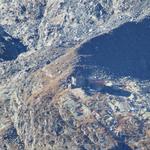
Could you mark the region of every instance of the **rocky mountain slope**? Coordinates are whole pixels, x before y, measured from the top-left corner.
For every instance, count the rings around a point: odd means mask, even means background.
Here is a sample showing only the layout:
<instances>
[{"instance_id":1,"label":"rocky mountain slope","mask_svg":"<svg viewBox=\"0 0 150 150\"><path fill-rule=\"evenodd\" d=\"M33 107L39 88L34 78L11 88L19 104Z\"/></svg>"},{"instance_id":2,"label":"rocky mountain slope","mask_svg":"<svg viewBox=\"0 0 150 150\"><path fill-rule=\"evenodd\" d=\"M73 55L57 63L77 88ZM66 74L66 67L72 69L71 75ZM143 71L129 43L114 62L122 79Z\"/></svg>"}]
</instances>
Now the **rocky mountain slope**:
<instances>
[{"instance_id":1,"label":"rocky mountain slope","mask_svg":"<svg viewBox=\"0 0 150 150\"><path fill-rule=\"evenodd\" d=\"M88 62L92 62L87 55L92 55L95 59L95 52L88 54L83 51L87 43L91 42L92 38L108 33L113 34L115 29L128 22L141 22L150 15L150 0L46 0L21 0L1 0L0 3L0 97L0 150L65 150L69 149L74 150L126 150L131 149L142 150L149 150L150 144L150 99L150 83L149 79L145 80L138 79L133 77L123 76L115 78L102 70L97 68L93 65L89 75L86 76L90 67ZM121 95L125 91L129 91L130 95Z\"/></svg>"}]
</instances>

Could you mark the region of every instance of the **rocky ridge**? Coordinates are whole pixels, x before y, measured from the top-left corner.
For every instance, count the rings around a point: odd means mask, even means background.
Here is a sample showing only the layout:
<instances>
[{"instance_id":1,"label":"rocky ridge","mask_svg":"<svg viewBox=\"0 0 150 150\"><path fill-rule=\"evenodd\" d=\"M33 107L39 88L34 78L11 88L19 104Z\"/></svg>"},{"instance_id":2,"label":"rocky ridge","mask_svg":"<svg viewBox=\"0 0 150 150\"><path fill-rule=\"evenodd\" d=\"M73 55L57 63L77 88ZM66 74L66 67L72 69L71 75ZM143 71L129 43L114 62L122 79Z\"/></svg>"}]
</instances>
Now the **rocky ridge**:
<instances>
[{"instance_id":1,"label":"rocky ridge","mask_svg":"<svg viewBox=\"0 0 150 150\"><path fill-rule=\"evenodd\" d=\"M115 80L105 74L101 74L102 78L113 83L124 85L124 89L128 90L132 93L130 97L120 97L97 92L91 95L87 94L81 87L75 88L70 87L71 82L71 78L76 70L80 57L77 51L82 45L93 37L107 33L118 27L126 22L139 21L149 15L150 4L149 0L108 0L96 0L98 1L78 0L73 1L67 0L60 0L28 1L12 0L10 1L0 1L0 8L1 9L0 16L0 56L1 60L0 65L0 149L21 150L35 149L39 150L58 149L62 150L67 149L78 150L104 149L108 150L119 149L137 149L149 150L150 126L149 101L149 81L140 81L126 77ZM2 57L5 52L9 51L8 42L12 45L13 39L19 39L21 45L27 47L26 51L20 54L16 43L13 48L16 52L16 58L10 60L6 60ZM142 90L147 91L145 95ZM3 34L5 32L7 36Z\"/></svg>"}]
</instances>

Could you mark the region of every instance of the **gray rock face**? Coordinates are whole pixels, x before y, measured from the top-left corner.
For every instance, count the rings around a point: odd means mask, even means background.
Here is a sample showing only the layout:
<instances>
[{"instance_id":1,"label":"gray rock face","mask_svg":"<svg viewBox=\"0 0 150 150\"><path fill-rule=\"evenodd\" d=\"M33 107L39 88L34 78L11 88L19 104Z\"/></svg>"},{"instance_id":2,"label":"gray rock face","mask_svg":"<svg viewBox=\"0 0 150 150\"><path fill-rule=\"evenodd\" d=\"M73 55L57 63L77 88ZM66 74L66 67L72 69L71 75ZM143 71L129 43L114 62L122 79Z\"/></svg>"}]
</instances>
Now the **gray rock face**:
<instances>
[{"instance_id":1,"label":"gray rock face","mask_svg":"<svg viewBox=\"0 0 150 150\"><path fill-rule=\"evenodd\" d=\"M150 105L149 98L150 98L149 89L150 81L138 80L133 78L125 77L114 79L100 70L91 72L91 76L87 79L83 78L83 73L79 68L87 68L86 63L80 64L81 57L84 57L85 62L89 60L86 55L79 54L78 52L91 38L107 33L111 33L112 30L127 22L138 22L150 15L150 0L53 0L34 0L30 1L24 0L1 0L0 3L0 95L0 149L17 150L63 150L67 149L76 150L89 150L93 149L97 150L101 149L105 150L112 149L139 149L147 150L150 146L149 140L150 134L150 112L149 114ZM109 93L102 93L92 89L87 86L85 91L80 84L95 78L104 80L104 85L109 86L109 81L116 86L123 85L118 87L125 91L132 93L126 97L122 96L112 95ZM77 81L76 86L72 87L71 79L73 78ZM87 88L89 93L86 92Z\"/></svg>"}]
</instances>

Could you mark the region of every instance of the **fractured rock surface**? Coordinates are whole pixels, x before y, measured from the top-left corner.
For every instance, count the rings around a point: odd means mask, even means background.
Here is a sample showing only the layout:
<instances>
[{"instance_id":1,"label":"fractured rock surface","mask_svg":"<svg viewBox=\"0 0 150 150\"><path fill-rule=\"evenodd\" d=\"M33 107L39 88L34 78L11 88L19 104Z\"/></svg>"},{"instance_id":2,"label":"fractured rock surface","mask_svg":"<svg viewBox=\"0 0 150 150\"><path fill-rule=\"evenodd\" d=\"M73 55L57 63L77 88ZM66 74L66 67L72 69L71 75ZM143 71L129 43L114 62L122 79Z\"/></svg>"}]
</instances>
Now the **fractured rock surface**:
<instances>
[{"instance_id":1,"label":"fractured rock surface","mask_svg":"<svg viewBox=\"0 0 150 150\"><path fill-rule=\"evenodd\" d=\"M1 0L0 3L0 99L0 150L65 150L69 149L74 150L101 150L149 150L150 144L150 94L149 53L150 49L149 42L149 29L150 0L48 0L29 1L27 0ZM136 36L123 39L122 34L127 35L126 29ZM138 45L139 49L133 49L132 44L130 46L130 41ZM147 18L148 23L144 29L143 26L145 18ZM123 46L122 52L118 50ZM126 44L128 52L124 48ZM115 67L118 63L121 67ZM109 60L111 54L113 59ZM144 38L144 43L140 42ZM145 33L141 34L140 30ZM135 56L132 52L137 53ZM115 50L115 54L111 49ZM111 41L114 40L114 45ZM140 38L136 40L139 35ZM135 58L134 62L131 61Z\"/></svg>"}]
</instances>

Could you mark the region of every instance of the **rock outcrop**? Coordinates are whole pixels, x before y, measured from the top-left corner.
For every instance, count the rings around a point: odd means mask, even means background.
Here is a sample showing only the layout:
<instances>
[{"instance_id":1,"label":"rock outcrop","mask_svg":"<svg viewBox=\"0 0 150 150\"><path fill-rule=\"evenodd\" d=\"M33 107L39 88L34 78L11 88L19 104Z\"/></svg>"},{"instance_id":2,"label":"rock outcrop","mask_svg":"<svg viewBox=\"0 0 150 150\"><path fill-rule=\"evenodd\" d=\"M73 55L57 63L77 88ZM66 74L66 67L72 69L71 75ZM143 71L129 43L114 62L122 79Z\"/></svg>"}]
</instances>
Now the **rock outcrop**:
<instances>
[{"instance_id":1,"label":"rock outcrop","mask_svg":"<svg viewBox=\"0 0 150 150\"><path fill-rule=\"evenodd\" d=\"M0 102L0 150L65 150L69 149L74 150L126 150L130 149L145 150L149 150L150 144L149 140L150 136L150 79L144 80L126 76L121 76L115 78L92 65L92 70L88 64L90 61L88 54L79 53L81 49L93 38L108 33L113 34L113 30L128 22L139 22L150 15L150 0L47 0L21 0L1 0L0 5ZM130 92L128 96L116 95L106 92L101 92L104 87L110 87L110 84L104 84L111 81L112 89L117 89ZM91 87L87 82L96 78L106 82L98 82L99 89Z\"/></svg>"}]
</instances>

